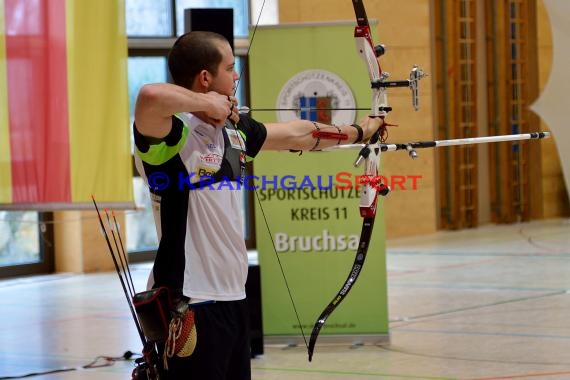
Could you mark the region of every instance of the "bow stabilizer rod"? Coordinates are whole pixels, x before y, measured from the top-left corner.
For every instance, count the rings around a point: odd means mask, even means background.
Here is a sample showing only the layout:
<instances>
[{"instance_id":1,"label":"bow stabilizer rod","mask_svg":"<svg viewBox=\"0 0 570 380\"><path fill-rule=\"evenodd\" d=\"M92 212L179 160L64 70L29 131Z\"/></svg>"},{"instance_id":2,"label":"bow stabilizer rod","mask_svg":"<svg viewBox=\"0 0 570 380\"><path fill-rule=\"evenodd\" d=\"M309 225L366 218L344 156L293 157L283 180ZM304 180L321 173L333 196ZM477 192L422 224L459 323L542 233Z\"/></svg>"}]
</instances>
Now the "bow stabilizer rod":
<instances>
[{"instance_id":1,"label":"bow stabilizer rod","mask_svg":"<svg viewBox=\"0 0 570 380\"><path fill-rule=\"evenodd\" d=\"M462 138L442 140L420 141L405 143L394 143L390 144L384 143L379 143L375 146L383 152L389 152L403 150L408 151L409 156L414 159L418 157L416 149L446 147L452 146L480 144L500 142L510 142L528 140L537 140L551 137L551 133L546 131L540 131L527 133L507 135L485 136L469 138ZM329 151L342 149L353 150L362 149L365 144L345 144L324 149L321 151Z\"/></svg>"},{"instance_id":2,"label":"bow stabilizer rod","mask_svg":"<svg viewBox=\"0 0 570 380\"><path fill-rule=\"evenodd\" d=\"M550 138L550 132L530 132L532 133L507 135L489 136L476 137L472 138L463 138L444 140L422 141L400 144L379 144L380 149L384 152L390 151L405 150L409 151L409 156L413 159L417 158L417 152L414 150L421 148L432 148L465 145L481 144L488 143L499 142L518 141L534 139Z\"/></svg>"}]
</instances>

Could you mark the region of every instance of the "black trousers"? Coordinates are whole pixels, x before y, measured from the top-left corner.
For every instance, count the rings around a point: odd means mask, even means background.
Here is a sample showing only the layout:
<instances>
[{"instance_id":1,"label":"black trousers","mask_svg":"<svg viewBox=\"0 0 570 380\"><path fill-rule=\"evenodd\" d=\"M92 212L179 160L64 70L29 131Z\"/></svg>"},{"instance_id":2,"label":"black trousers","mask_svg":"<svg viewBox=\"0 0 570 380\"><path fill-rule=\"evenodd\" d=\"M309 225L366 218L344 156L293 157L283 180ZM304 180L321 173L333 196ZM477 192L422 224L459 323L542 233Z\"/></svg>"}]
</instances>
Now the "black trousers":
<instances>
[{"instance_id":1,"label":"black trousers","mask_svg":"<svg viewBox=\"0 0 570 380\"><path fill-rule=\"evenodd\" d=\"M195 350L191 356L184 358L175 356L168 361L168 369L165 373L165 380L192 380L197 379L220 380L251 380L250 331L248 309L246 299L237 301L217 302L189 305L194 311L195 323L197 335L197 342Z\"/></svg>"}]
</instances>

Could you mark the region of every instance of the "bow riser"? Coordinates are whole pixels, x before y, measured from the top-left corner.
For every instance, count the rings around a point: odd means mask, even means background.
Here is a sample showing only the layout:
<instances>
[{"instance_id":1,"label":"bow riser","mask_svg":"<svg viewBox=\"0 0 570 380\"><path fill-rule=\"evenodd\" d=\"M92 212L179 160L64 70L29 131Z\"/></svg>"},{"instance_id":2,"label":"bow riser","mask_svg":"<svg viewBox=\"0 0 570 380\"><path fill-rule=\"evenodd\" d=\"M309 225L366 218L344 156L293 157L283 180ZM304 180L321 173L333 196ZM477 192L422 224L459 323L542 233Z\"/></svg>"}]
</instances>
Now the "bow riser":
<instances>
[{"instance_id":1,"label":"bow riser","mask_svg":"<svg viewBox=\"0 0 570 380\"><path fill-rule=\"evenodd\" d=\"M357 52L364 62L367 67L372 90L371 109L370 116L381 117L386 115L385 107L388 107L386 92L385 87L377 85L383 81L382 71L378 62L376 53L371 40L370 29L368 26L356 26L354 32L356 46Z\"/></svg>"},{"instance_id":2,"label":"bow riser","mask_svg":"<svg viewBox=\"0 0 570 380\"><path fill-rule=\"evenodd\" d=\"M365 26L356 26L354 30L354 34L357 51L359 55L363 58L368 68L370 81L373 83L382 80L382 71L378 62L376 53L373 48L373 44L371 38L370 28Z\"/></svg>"}]
</instances>

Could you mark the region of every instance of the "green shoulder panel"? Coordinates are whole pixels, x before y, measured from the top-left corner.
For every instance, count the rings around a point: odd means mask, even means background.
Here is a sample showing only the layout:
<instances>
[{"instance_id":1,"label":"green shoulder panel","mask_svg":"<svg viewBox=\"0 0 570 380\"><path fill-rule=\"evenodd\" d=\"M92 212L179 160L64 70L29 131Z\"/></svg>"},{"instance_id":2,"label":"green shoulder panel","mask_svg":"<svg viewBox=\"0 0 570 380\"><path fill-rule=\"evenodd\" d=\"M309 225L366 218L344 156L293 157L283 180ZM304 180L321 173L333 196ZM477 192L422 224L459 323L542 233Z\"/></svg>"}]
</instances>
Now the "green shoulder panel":
<instances>
[{"instance_id":1,"label":"green shoulder panel","mask_svg":"<svg viewBox=\"0 0 570 380\"><path fill-rule=\"evenodd\" d=\"M140 157L142 161L152 165L159 165L163 164L180 152L184 145L186 141L189 131L189 129L185 121L181 119L183 123L183 127L180 140L174 145L169 146L163 141L157 144L151 144L149 150L146 152L142 152L136 148L136 154Z\"/></svg>"}]
</instances>

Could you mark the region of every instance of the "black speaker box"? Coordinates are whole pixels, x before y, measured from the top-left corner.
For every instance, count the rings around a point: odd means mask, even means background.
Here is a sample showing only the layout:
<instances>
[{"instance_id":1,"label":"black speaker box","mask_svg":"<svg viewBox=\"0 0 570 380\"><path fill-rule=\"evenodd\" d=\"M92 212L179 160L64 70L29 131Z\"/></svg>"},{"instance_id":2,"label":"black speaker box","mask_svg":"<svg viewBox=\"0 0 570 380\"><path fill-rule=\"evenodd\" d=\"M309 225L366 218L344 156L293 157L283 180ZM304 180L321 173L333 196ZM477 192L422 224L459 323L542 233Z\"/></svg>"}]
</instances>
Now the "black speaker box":
<instances>
[{"instance_id":1,"label":"black speaker box","mask_svg":"<svg viewBox=\"0 0 570 380\"><path fill-rule=\"evenodd\" d=\"M218 33L225 37L234 51L234 29L233 8L193 8L193 9L184 9L184 27L186 32L195 31L209 31Z\"/></svg>"}]
</instances>

